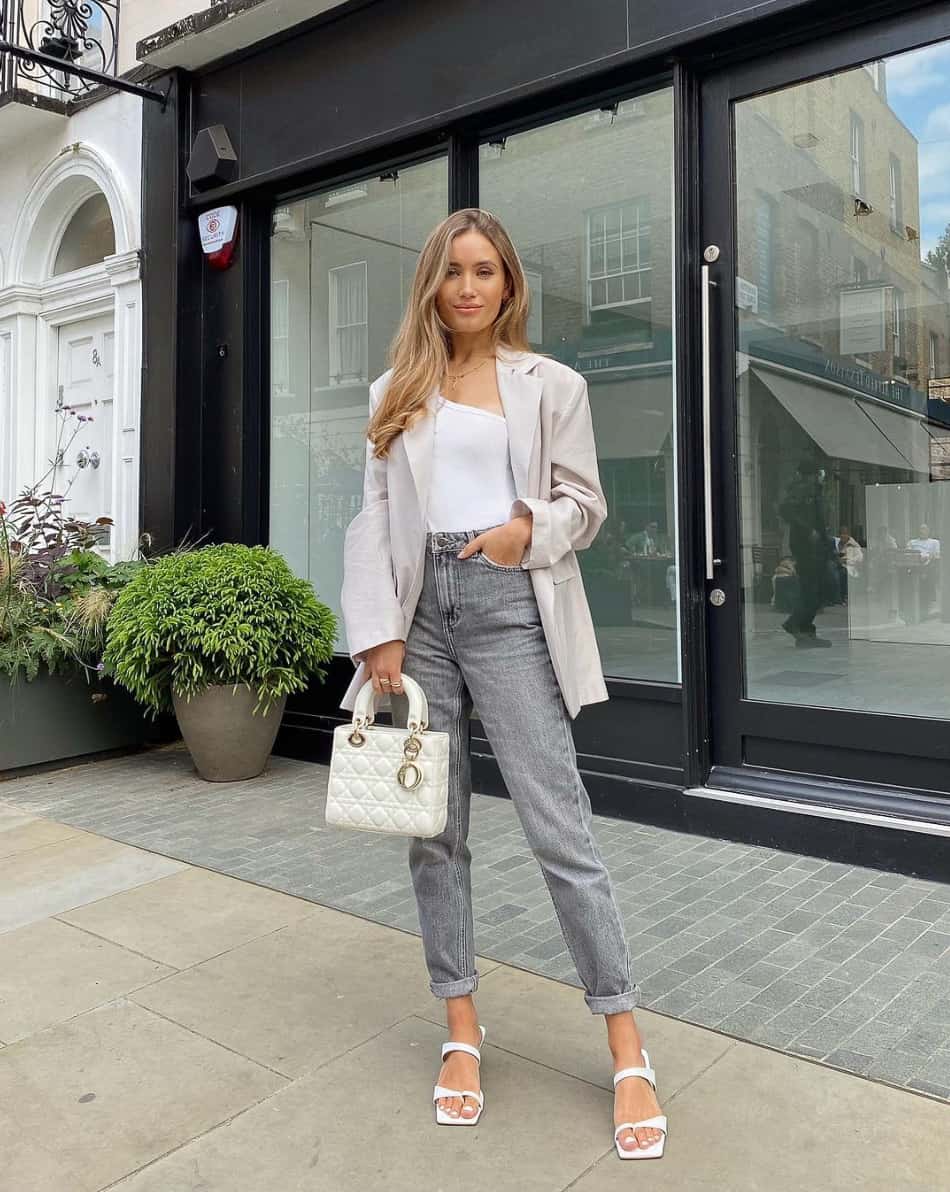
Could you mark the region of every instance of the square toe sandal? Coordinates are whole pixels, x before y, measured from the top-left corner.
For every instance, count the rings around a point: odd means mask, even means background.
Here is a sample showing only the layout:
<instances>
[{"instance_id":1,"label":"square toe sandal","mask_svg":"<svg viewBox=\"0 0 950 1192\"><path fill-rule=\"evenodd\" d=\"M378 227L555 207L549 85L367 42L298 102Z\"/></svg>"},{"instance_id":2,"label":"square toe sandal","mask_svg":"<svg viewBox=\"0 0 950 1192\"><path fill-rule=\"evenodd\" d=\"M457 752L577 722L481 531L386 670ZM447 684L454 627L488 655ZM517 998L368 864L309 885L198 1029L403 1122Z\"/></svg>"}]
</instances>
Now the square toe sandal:
<instances>
[{"instance_id":1,"label":"square toe sandal","mask_svg":"<svg viewBox=\"0 0 950 1192\"><path fill-rule=\"evenodd\" d=\"M660 1158L663 1154L667 1133L667 1117L663 1113L637 1122L624 1122L615 1127L614 1137L615 1147L621 1159L639 1159ZM635 1130L641 1127L655 1128L662 1131L662 1138L648 1147L638 1146L632 1149L622 1147L618 1137L625 1128ZM644 1062L644 1067L632 1067L620 1070L613 1077L614 1088L622 1080L629 1077L642 1077L649 1081L656 1093L655 1071L650 1067L649 1055L642 1047L641 1052Z\"/></svg>"},{"instance_id":2,"label":"square toe sandal","mask_svg":"<svg viewBox=\"0 0 950 1192\"><path fill-rule=\"evenodd\" d=\"M433 1102L449 1097L469 1097L478 1100L478 1107L473 1117L465 1118L460 1114L455 1118L436 1104L436 1120L438 1124L457 1126L475 1126L479 1120L484 1104L484 1096L481 1091L452 1089L436 1084L434 1088ZM443 1062L450 1051L463 1051L474 1056L480 1065L480 1049L462 1042L448 1041L442 1045L441 1054ZM483 1045L486 1033L485 1027L480 1025L481 1042Z\"/></svg>"}]
</instances>

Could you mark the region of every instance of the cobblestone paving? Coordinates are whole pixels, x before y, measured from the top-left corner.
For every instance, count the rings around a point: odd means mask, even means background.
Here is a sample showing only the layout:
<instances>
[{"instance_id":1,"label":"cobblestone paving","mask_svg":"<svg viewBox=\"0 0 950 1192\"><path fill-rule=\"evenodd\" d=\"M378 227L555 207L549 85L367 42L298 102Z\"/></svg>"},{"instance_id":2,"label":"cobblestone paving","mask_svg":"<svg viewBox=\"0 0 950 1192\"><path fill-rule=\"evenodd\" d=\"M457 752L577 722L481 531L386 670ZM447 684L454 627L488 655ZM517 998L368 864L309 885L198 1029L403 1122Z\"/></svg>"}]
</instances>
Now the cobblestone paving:
<instances>
[{"instance_id":1,"label":"cobblestone paving","mask_svg":"<svg viewBox=\"0 0 950 1192\"><path fill-rule=\"evenodd\" d=\"M624 916L634 971L645 1008L899 1086L950 1100L950 885L597 816L594 827ZM418 934L418 921L403 839L328 828L323 820L327 767L275 757L264 776L246 783L213 784L200 781L181 745L0 783L0 801L104 836L283 891ZM509 800L475 795L470 838L477 952L580 987L545 886Z\"/></svg>"}]
</instances>

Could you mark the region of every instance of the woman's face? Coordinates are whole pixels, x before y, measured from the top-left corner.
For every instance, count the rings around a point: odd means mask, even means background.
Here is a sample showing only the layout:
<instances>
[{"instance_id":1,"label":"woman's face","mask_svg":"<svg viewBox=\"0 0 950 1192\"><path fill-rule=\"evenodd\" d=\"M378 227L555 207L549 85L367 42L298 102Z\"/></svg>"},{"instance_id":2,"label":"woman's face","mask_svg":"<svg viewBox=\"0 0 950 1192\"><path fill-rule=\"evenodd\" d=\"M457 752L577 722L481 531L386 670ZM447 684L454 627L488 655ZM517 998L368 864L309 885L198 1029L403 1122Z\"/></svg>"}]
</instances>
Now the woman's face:
<instances>
[{"instance_id":1,"label":"woman's face","mask_svg":"<svg viewBox=\"0 0 950 1192\"><path fill-rule=\"evenodd\" d=\"M489 239L474 229L456 235L452 243L446 274L436 296L437 311L444 322L453 332L469 334L485 331L497 318L503 301L508 292L504 267L497 251Z\"/></svg>"}]
</instances>

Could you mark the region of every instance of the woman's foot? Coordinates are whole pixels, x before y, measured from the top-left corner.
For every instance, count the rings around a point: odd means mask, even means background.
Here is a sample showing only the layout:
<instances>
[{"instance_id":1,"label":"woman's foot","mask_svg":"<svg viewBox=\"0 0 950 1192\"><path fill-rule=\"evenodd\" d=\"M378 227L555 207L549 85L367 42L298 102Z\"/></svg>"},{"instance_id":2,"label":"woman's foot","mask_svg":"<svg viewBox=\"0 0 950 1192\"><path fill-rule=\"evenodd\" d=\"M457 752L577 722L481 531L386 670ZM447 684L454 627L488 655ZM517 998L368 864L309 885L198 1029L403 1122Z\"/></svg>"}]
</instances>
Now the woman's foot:
<instances>
[{"instance_id":1,"label":"woman's foot","mask_svg":"<svg viewBox=\"0 0 950 1192\"><path fill-rule=\"evenodd\" d=\"M638 1121L652 1117L662 1112L652 1087L644 1077L629 1077L619 1082L615 1089L614 1112L614 1125L629 1121ZM622 1131L618 1137L623 1150L635 1150L638 1146L647 1147L659 1141L664 1136L662 1131L652 1127L638 1127L635 1131L628 1128ZM643 1057L638 1055L628 1063L617 1063L615 1072L624 1067L643 1067Z\"/></svg>"},{"instance_id":2,"label":"woman's foot","mask_svg":"<svg viewBox=\"0 0 950 1192\"><path fill-rule=\"evenodd\" d=\"M462 1051L452 1051L446 1057L439 1074L437 1084L448 1088L472 1090L480 1090L479 1062L471 1055ZM478 1102L472 1097L439 1098L437 1104L453 1117L472 1118L478 1111ZM477 1025L467 1025L450 1028L449 1037L452 1041L463 1042L476 1047L481 1046L481 1034Z\"/></svg>"},{"instance_id":3,"label":"woman's foot","mask_svg":"<svg viewBox=\"0 0 950 1192\"><path fill-rule=\"evenodd\" d=\"M645 1077L630 1077L622 1080L615 1086L614 1111L614 1125L629 1121L638 1121L656 1116L662 1112L653 1088ZM606 1016L609 1043L614 1060L613 1073L625 1068L645 1066L641 1050L642 1042L632 1012L626 1012ZM627 1128L618 1135L621 1148L631 1151L640 1147L648 1147L663 1138L663 1132L655 1127L638 1127L635 1131Z\"/></svg>"}]
</instances>

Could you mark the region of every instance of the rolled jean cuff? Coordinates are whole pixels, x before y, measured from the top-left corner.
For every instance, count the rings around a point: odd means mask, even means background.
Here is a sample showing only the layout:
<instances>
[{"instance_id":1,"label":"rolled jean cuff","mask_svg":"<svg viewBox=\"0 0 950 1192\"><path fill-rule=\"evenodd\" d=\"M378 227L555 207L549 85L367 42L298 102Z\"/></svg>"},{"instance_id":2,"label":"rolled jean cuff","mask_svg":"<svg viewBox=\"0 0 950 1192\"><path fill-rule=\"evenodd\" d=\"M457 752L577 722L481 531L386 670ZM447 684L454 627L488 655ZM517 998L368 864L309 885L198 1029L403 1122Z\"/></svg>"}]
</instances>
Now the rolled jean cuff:
<instances>
[{"instance_id":1,"label":"rolled jean cuff","mask_svg":"<svg viewBox=\"0 0 950 1192\"><path fill-rule=\"evenodd\" d=\"M431 993L438 998L448 998L468 995L475 992L478 987L479 974L477 970L472 976L449 982L430 982Z\"/></svg>"},{"instance_id":2,"label":"rolled jean cuff","mask_svg":"<svg viewBox=\"0 0 950 1192\"><path fill-rule=\"evenodd\" d=\"M612 1014L632 1010L640 1005L640 985L634 985L631 991L622 994L596 997L585 993L584 998L592 1014Z\"/></svg>"}]
</instances>

